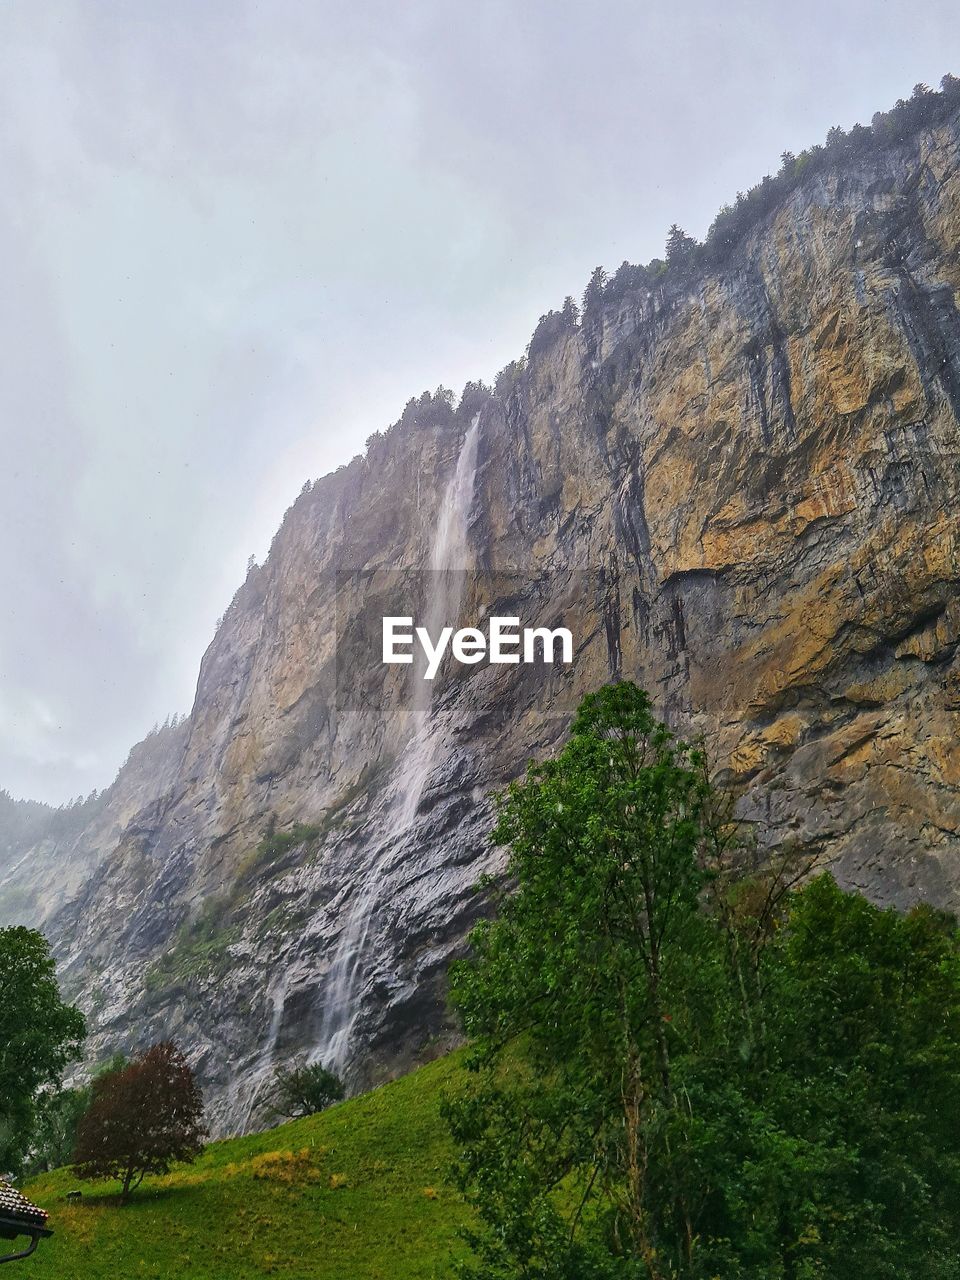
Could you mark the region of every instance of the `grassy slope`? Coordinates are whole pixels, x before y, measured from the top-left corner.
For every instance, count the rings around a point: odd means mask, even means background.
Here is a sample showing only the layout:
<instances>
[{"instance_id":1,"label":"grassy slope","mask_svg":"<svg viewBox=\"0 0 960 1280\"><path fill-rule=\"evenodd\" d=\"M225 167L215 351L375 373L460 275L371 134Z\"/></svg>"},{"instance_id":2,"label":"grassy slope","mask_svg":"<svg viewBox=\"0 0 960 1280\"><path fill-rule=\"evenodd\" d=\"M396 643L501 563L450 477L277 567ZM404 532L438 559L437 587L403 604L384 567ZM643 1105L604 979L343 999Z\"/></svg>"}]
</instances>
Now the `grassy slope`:
<instances>
[{"instance_id":1,"label":"grassy slope","mask_svg":"<svg viewBox=\"0 0 960 1280\"><path fill-rule=\"evenodd\" d=\"M438 1110L442 1094L456 1085L463 1067L456 1053L388 1085L315 1116L248 1137L213 1143L194 1165L181 1167L165 1177L147 1180L124 1209L118 1207L113 1184L79 1184L66 1169L36 1178L24 1190L48 1211L55 1236L40 1243L36 1254L21 1266L23 1276L70 1277L74 1280L166 1280L170 1277L228 1280L270 1276L316 1280L428 1280L450 1276L452 1259L462 1251L456 1233L467 1212L446 1180L453 1152ZM68 1206L65 1193L82 1185L83 1203Z\"/></svg>"}]
</instances>

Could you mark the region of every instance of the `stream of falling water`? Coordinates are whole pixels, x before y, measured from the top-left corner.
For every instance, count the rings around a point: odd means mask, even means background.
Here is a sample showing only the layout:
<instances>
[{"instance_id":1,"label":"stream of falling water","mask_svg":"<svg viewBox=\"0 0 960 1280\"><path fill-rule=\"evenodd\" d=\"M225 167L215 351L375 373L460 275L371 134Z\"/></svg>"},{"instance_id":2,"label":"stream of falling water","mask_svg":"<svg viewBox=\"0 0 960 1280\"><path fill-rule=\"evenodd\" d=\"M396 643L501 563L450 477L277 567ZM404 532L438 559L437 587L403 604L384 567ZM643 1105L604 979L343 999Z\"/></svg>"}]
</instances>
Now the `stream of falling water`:
<instances>
[{"instance_id":1,"label":"stream of falling water","mask_svg":"<svg viewBox=\"0 0 960 1280\"><path fill-rule=\"evenodd\" d=\"M435 639L444 625L456 626L462 601L466 572L470 566L470 550L467 539L467 530L475 483L479 413L466 433L454 474L445 492L429 556L429 588L424 623L429 634ZM439 735L429 721L434 682L422 678L426 657L421 653L419 663L414 666L412 717L413 729L409 746L403 757L397 788L400 801L398 808L398 831L405 831L414 819L425 783L435 763Z\"/></svg>"},{"instance_id":2,"label":"stream of falling water","mask_svg":"<svg viewBox=\"0 0 960 1280\"><path fill-rule=\"evenodd\" d=\"M477 413L466 432L454 472L444 491L428 559L427 597L423 624L434 639L444 625L456 626L471 558L467 532L475 485L480 417ZM367 871L346 908L346 916L326 983L323 1019L316 1054L329 1069L338 1070L345 1065L357 1012L356 997L360 974L359 967L372 920L372 912L378 893L380 876L389 848ZM396 815L394 836L402 835L414 822L425 784L436 763L442 733L430 719L434 682L423 679L423 655L413 666L412 730L395 782L393 804Z\"/></svg>"}]
</instances>

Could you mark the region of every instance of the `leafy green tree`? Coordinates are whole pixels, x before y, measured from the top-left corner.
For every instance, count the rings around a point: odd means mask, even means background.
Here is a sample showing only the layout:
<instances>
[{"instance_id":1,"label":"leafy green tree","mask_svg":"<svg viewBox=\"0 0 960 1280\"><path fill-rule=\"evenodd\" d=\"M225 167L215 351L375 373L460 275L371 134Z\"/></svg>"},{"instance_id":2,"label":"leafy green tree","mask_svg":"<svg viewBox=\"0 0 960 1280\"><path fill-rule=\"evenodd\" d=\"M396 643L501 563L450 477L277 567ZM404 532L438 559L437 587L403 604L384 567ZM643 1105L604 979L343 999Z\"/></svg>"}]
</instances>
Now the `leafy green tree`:
<instances>
[{"instance_id":1,"label":"leafy green tree","mask_svg":"<svg viewBox=\"0 0 960 1280\"><path fill-rule=\"evenodd\" d=\"M905 914L878 908L859 895L843 892L829 875L820 875L791 896L786 921L763 960L768 1030L761 1070L770 1072L768 1087L754 1092L800 1154L791 1192L793 1215L806 1224L793 1255L803 1257L809 1275L932 1278L959 1275L956 1242L960 1235L960 946L955 920L922 905Z\"/></svg>"},{"instance_id":2,"label":"leafy green tree","mask_svg":"<svg viewBox=\"0 0 960 1280\"><path fill-rule=\"evenodd\" d=\"M460 1151L459 1180L481 1219L465 1275L479 1278L609 1278L793 1280L955 1276L960 1123L960 952L953 923L923 911L901 916L843 892L826 876L792 889L797 867L789 857L751 876L736 865L750 861L708 783L703 759L654 720L644 693L619 683L584 699L563 752L501 795L495 840L509 846L512 892L503 897L498 919L476 927L470 956L453 969L453 995L473 1044L473 1087L446 1109Z\"/></svg>"},{"instance_id":3,"label":"leafy green tree","mask_svg":"<svg viewBox=\"0 0 960 1280\"><path fill-rule=\"evenodd\" d=\"M79 1123L90 1105L92 1090L92 1083L66 1088L49 1088L41 1092L37 1101L37 1111L26 1170L30 1175L62 1167L70 1161L74 1151ZM123 1069L129 1064L124 1054L115 1054L94 1073L93 1081Z\"/></svg>"},{"instance_id":4,"label":"leafy green tree","mask_svg":"<svg viewBox=\"0 0 960 1280\"><path fill-rule=\"evenodd\" d=\"M31 1141L40 1090L58 1085L67 1063L79 1057L85 1033L84 1019L79 1010L62 1002L48 945L41 933L19 926L0 929L0 974L2 978L2 998L0 1002L0 1169L18 1172Z\"/></svg>"},{"instance_id":5,"label":"leafy green tree","mask_svg":"<svg viewBox=\"0 0 960 1280\"><path fill-rule=\"evenodd\" d=\"M511 847L510 873L519 889L503 901L498 922L480 924L472 936L473 958L454 969L453 994L476 1046L482 1084L473 1099L451 1112L455 1134L465 1146L463 1177L492 1233L474 1240L488 1267L476 1275L590 1275L615 1246L623 1260L652 1262L659 1248L651 1217L649 1136L659 1134L659 1145L684 1123L686 1100L678 1091L671 1026L691 956L698 953L707 978L719 964L704 953L705 927L697 905L705 881L696 856L706 795L701 763L652 718L645 694L622 683L585 699L575 720L571 740L559 758L534 768L502 798L495 840ZM663 1210L693 1231L693 1207L678 1184L671 1187ZM497 1071L505 1048L520 1038L526 1070L502 1082ZM572 1177L583 1197L563 1213L563 1189Z\"/></svg>"},{"instance_id":6,"label":"leafy green tree","mask_svg":"<svg viewBox=\"0 0 960 1280\"><path fill-rule=\"evenodd\" d=\"M294 1064L290 1069L282 1068L275 1071L275 1095L274 1110L278 1116L293 1118L314 1114L343 1099L345 1095L345 1088L339 1077L319 1063L307 1064Z\"/></svg>"},{"instance_id":7,"label":"leafy green tree","mask_svg":"<svg viewBox=\"0 0 960 1280\"><path fill-rule=\"evenodd\" d=\"M29 1156L26 1162L26 1172L31 1175L62 1167L70 1161L76 1141L77 1127L89 1104L91 1091L87 1085L44 1091L38 1100Z\"/></svg>"}]
</instances>

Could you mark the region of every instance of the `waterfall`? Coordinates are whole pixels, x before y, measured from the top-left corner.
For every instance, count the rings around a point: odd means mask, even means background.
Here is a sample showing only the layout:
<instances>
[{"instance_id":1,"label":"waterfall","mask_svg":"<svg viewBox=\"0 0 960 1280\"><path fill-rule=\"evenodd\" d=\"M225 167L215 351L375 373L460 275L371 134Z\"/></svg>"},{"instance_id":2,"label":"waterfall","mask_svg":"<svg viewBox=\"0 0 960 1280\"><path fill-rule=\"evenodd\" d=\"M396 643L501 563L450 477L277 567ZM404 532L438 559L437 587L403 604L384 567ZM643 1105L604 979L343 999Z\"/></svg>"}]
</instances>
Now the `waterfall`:
<instances>
[{"instance_id":1,"label":"waterfall","mask_svg":"<svg viewBox=\"0 0 960 1280\"><path fill-rule=\"evenodd\" d=\"M454 474L445 491L428 560L430 570L424 624L431 635L436 636L444 625L457 625L470 553L467 538L467 528L474 490L479 422L477 413L466 433ZM423 789L437 756L438 735L430 721L434 682L423 679L424 656L420 654L420 662L414 668L412 717L413 723L410 744L404 755L398 782L398 831L406 830L414 820Z\"/></svg>"},{"instance_id":2,"label":"waterfall","mask_svg":"<svg viewBox=\"0 0 960 1280\"><path fill-rule=\"evenodd\" d=\"M274 1073L276 1051L283 1019L286 997L285 974L279 981L271 984L267 993L271 1006L271 1016L266 1043L260 1055L258 1066L251 1073L245 1120L241 1132L250 1126L254 1108L258 1101L261 1089Z\"/></svg>"},{"instance_id":3,"label":"waterfall","mask_svg":"<svg viewBox=\"0 0 960 1280\"><path fill-rule=\"evenodd\" d=\"M429 552L424 624L433 636L444 626L457 624L470 557L467 530L474 495L480 418L479 412L473 419L465 435L454 472L444 491ZM390 852L388 848L366 872L346 909L347 913L327 979L318 1049L312 1056L337 1071L347 1062L351 1034L357 1015L356 998L360 975L359 965L372 921L372 913L378 894L381 872ZM423 657L414 664L410 735L395 782L392 807L396 815L395 835L402 835L414 822L425 784L435 765L442 734L430 720L434 683L423 678Z\"/></svg>"}]
</instances>

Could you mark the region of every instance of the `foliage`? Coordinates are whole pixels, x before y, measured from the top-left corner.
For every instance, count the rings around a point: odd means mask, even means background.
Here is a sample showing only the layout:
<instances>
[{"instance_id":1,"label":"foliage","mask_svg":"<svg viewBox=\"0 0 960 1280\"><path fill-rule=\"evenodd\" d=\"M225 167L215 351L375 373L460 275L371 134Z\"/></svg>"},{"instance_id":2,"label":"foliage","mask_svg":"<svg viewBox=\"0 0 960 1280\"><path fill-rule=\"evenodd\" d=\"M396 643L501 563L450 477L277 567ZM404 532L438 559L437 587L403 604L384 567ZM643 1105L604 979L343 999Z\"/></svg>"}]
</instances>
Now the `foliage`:
<instances>
[{"instance_id":1,"label":"foliage","mask_svg":"<svg viewBox=\"0 0 960 1280\"><path fill-rule=\"evenodd\" d=\"M469 420L489 402L491 395L491 391L482 380L470 381L466 382L462 391L457 408L457 416L462 419Z\"/></svg>"},{"instance_id":2,"label":"foliage","mask_svg":"<svg viewBox=\"0 0 960 1280\"><path fill-rule=\"evenodd\" d=\"M75 1146L78 1125L89 1105L90 1091L87 1086L45 1090L38 1099L29 1157L25 1165L26 1171L30 1176L62 1166L70 1160Z\"/></svg>"},{"instance_id":3,"label":"foliage","mask_svg":"<svg viewBox=\"0 0 960 1280\"><path fill-rule=\"evenodd\" d=\"M681 271L693 266L696 261L698 247L698 242L681 229L677 224L673 224L669 230L666 248L666 261L671 268Z\"/></svg>"},{"instance_id":4,"label":"foliage","mask_svg":"<svg viewBox=\"0 0 960 1280\"><path fill-rule=\"evenodd\" d=\"M719 266L750 229L795 189L815 175L857 158L904 142L921 129L933 127L949 118L960 105L960 81L947 74L941 82L941 91L937 94L924 85L916 85L909 101L901 100L888 112L874 114L870 128L856 123L848 132L836 126L827 131L825 145L816 145L795 156L788 152L781 155L781 168L775 176L768 175L746 192L738 192L734 206L725 206L718 214L696 256L707 266Z\"/></svg>"},{"instance_id":5,"label":"foliage","mask_svg":"<svg viewBox=\"0 0 960 1280\"><path fill-rule=\"evenodd\" d=\"M585 319L599 310L603 303L605 290L608 280L607 273L602 267L598 266L593 271L584 292L582 300L582 307Z\"/></svg>"},{"instance_id":6,"label":"foliage","mask_svg":"<svg viewBox=\"0 0 960 1280\"><path fill-rule=\"evenodd\" d=\"M335 1102L341 1101L345 1095L344 1084L337 1075L323 1067L321 1063L304 1064L298 1063L289 1068L280 1068L275 1073L275 1097L274 1110L277 1115L289 1118L303 1117L322 1111Z\"/></svg>"},{"instance_id":7,"label":"foliage","mask_svg":"<svg viewBox=\"0 0 960 1280\"><path fill-rule=\"evenodd\" d=\"M453 392L441 385L435 392L425 391L418 397L411 398L407 403L399 421L400 428L420 430L441 428L453 424L455 414L454 406L456 398Z\"/></svg>"},{"instance_id":8,"label":"foliage","mask_svg":"<svg viewBox=\"0 0 960 1280\"><path fill-rule=\"evenodd\" d=\"M541 316L528 345L527 359L533 359L539 354L547 350L565 333L575 332L579 323L579 310L573 298L568 296L565 300L562 310L549 312Z\"/></svg>"},{"instance_id":9,"label":"foliage","mask_svg":"<svg viewBox=\"0 0 960 1280\"><path fill-rule=\"evenodd\" d=\"M604 304L616 301L632 291L640 289L648 289L658 273L659 260L655 260L649 267L629 263L625 260L609 279L604 289L603 300Z\"/></svg>"},{"instance_id":10,"label":"foliage","mask_svg":"<svg viewBox=\"0 0 960 1280\"><path fill-rule=\"evenodd\" d=\"M444 1176L454 1153L439 1108L441 1093L460 1091L464 1075L460 1053L439 1060L403 1078L319 1114L255 1134L208 1144L196 1162L146 1181L120 1214L113 1207L117 1184L85 1189L82 1203L66 1203L65 1196L77 1185L69 1168L41 1176L24 1188L30 1197L50 1211L54 1236L42 1244L28 1266L36 1280L115 1280L116 1276L160 1280L182 1275L194 1280L305 1280L436 1280L450 1276L463 1247L457 1236L469 1213Z\"/></svg>"},{"instance_id":11,"label":"foliage","mask_svg":"<svg viewBox=\"0 0 960 1280\"><path fill-rule=\"evenodd\" d=\"M502 369L495 379L494 390L496 396L503 400L507 399L515 389L520 379L527 367L527 360L525 356L511 362Z\"/></svg>"},{"instance_id":12,"label":"foliage","mask_svg":"<svg viewBox=\"0 0 960 1280\"><path fill-rule=\"evenodd\" d=\"M6 789L0 789L0 855L9 858L16 856L16 851L35 842L43 837L48 820L54 811L48 806L38 801L14 799Z\"/></svg>"},{"instance_id":13,"label":"foliage","mask_svg":"<svg viewBox=\"0 0 960 1280\"><path fill-rule=\"evenodd\" d=\"M316 825L297 822L288 831L267 830L257 847L259 861L276 858L299 845L315 840L321 833L321 828Z\"/></svg>"},{"instance_id":14,"label":"foliage","mask_svg":"<svg viewBox=\"0 0 960 1280\"><path fill-rule=\"evenodd\" d=\"M90 1106L79 1123L73 1170L82 1179L118 1179L121 1183L121 1204L148 1174L166 1174L173 1163L193 1161L203 1148L204 1127L202 1097L191 1070L179 1049L169 1041L153 1045L142 1057L122 1069L106 1073L93 1081Z\"/></svg>"},{"instance_id":15,"label":"foliage","mask_svg":"<svg viewBox=\"0 0 960 1280\"><path fill-rule=\"evenodd\" d=\"M453 994L473 1043L474 1089L447 1109L461 1152L458 1177L484 1225L470 1236L475 1258L463 1274L483 1280L505 1277L763 1278L956 1277L960 1124L960 952L954 926L924 910L902 916L842 892L828 875L791 889L797 870L790 857L751 877L735 864L749 861L708 783L703 759L654 720L644 693L621 683L585 698L562 753L501 795L495 840L510 847L509 874L517 889L503 900L498 921L475 928L471 956L454 969Z\"/></svg>"},{"instance_id":16,"label":"foliage","mask_svg":"<svg viewBox=\"0 0 960 1280\"><path fill-rule=\"evenodd\" d=\"M3 998L0 1002L0 1170L15 1171L20 1168L35 1123L38 1093L42 1090L58 1084L65 1065L79 1056L86 1029L81 1011L62 1002L48 945L42 934L20 926L0 929L0 973L3 979Z\"/></svg>"},{"instance_id":17,"label":"foliage","mask_svg":"<svg viewBox=\"0 0 960 1280\"><path fill-rule=\"evenodd\" d=\"M207 900L199 914L184 921L179 927L171 945L144 974L144 985L147 992L168 991L174 986L191 984L202 974L223 972L229 963L229 947L241 936L239 923L226 920L232 906L232 899L226 895L215 895Z\"/></svg>"},{"instance_id":18,"label":"foliage","mask_svg":"<svg viewBox=\"0 0 960 1280\"><path fill-rule=\"evenodd\" d=\"M16 857L31 846L47 840L55 841L68 838L82 830L104 807L108 793L93 791L85 798L79 796L55 808L36 801L14 799L7 790L0 789L0 859Z\"/></svg>"},{"instance_id":19,"label":"foliage","mask_svg":"<svg viewBox=\"0 0 960 1280\"><path fill-rule=\"evenodd\" d=\"M89 1106L91 1097L91 1084L63 1088L48 1088L38 1096L37 1111L26 1170L30 1176L62 1166L70 1160L74 1151L79 1123ZM115 1054L95 1073L94 1079L123 1069L128 1064L124 1054Z\"/></svg>"}]
</instances>

